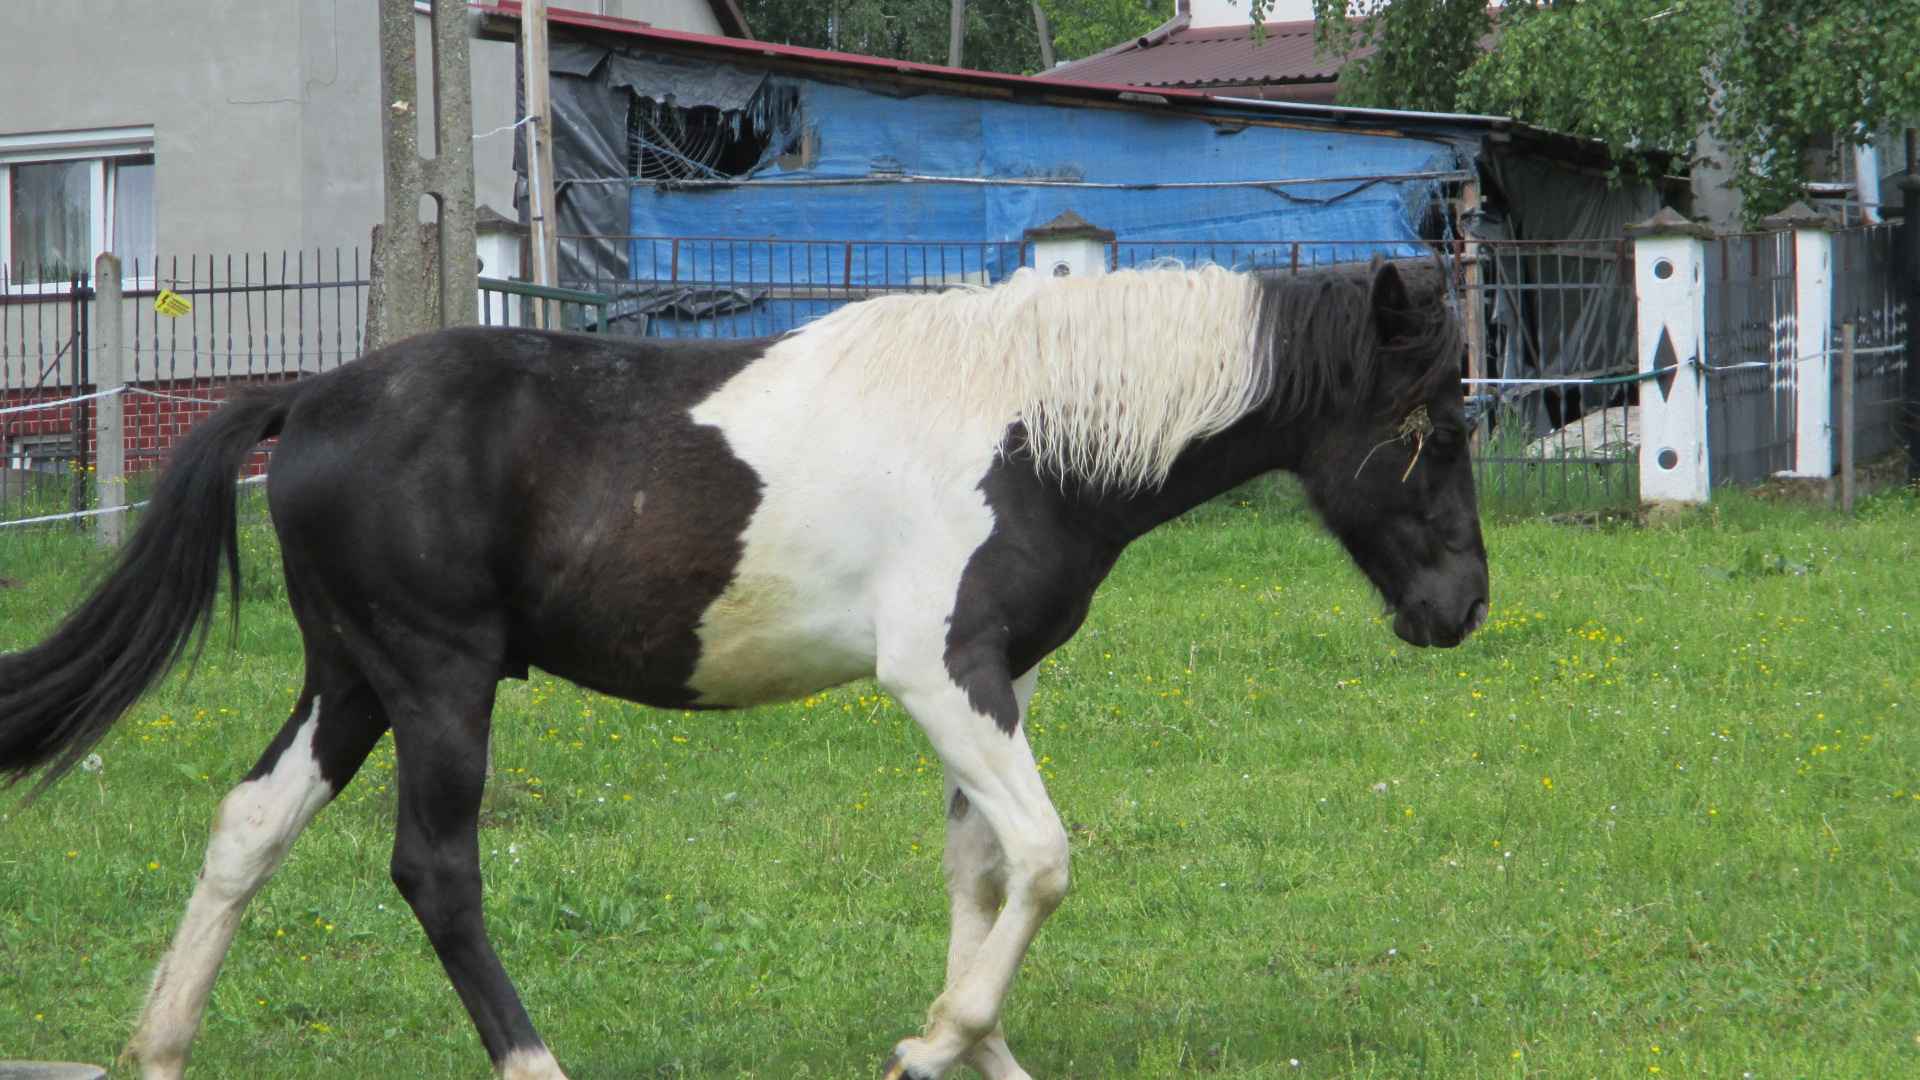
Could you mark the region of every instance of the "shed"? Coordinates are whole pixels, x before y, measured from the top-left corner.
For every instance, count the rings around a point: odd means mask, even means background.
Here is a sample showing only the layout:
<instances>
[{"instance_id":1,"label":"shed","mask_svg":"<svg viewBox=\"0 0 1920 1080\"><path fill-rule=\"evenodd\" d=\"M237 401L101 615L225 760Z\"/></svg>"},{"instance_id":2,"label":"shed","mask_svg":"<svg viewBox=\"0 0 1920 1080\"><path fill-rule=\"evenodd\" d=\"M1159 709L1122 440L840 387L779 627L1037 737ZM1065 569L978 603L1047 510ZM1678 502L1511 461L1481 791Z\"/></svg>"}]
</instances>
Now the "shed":
<instances>
[{"instance_id":1,"label":"shed","mask_svg":"<svg viewBox=\"0 0 1920 1080\"><path fill-rule=\"evenodd\" d=\"M1499 117L1401 112L1246 99L1174 87L1157 89L976 71L664 30L616 19L555 10L552 17L552 88L563 282L630 294L628 312L652 315L652 332L733 333L724 320L745 315L756 331L777 332L872 289L1001 279L1024 262L1024 233L1069 211L1111 233L1116 266L1165 256L1245 267L1282 267L1421 253L1463 237L1462 202L1512 235L1610 238L1661 203L1652 184L1609 187L1604 147ZM518 28L516 4L478 4L489 32L505 36Z\"/></svg>"}]
</instances>

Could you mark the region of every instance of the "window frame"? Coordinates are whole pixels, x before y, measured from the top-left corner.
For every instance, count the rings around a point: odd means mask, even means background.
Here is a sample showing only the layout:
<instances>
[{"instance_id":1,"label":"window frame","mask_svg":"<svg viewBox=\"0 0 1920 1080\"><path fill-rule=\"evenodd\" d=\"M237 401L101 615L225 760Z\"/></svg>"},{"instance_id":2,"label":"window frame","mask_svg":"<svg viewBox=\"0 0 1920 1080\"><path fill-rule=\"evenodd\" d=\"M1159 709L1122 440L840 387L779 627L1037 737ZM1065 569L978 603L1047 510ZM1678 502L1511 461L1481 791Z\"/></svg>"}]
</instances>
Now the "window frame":
<instances>
[{"instance_id":1,"label":"window frame","mask_svg":"<svg viewBox=\"0 0 1920 1080\"><path fill-rule=\"evenodd\" d=\"M58 162L85 163L88 175L89 269L101 253L115 250L116 169L108 167L124 159L144 158L157 164L152 125L143 125L70 131L0 134L0 266L12 268L12 170L14 166ZM12 296L60 296L72 291L70 282L15 282L8 278L1 294ZM137 279L128 268L123 269L122 288L150 288L155 280L152 267Z\"/></svg>"}]
</instances>

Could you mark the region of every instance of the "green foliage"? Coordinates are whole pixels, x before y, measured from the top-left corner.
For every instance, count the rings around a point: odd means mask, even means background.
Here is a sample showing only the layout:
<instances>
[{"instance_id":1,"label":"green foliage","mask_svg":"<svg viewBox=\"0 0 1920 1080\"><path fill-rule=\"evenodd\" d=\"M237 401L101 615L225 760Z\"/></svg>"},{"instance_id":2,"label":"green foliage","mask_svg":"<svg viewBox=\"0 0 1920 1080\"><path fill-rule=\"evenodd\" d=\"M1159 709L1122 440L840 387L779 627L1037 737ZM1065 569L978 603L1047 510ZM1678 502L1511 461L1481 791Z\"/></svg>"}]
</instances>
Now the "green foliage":
<instances>
[{"instance_id":1,"label":"green foliage","mask_svg":"<svg viewBox=\"0 0 1920 1080\"><path fill-rule=\"evenodd\" d=\"M1480 43L1490 29L1486 6L1478 0L1314 0L1317 42L1322 50L1343 56L1371 46L1373 53L1346 66L1340 78L1339 101L1347 105L1427 111L1458 111L1458 80L1481 57Z\"/></svg>"},{"instance_id":2,"label":"green foliage","mask_svg":"<svg viewBox=\"0 0 1920 1080\"><path fill-rule=\"evenodd\" d=\"M946 64L948 57L951 0L743 0L742 8L757 37L764 40L932 64ZM1040 53L1030 0L968 0L963 62L969 68L1018 73L1038 70ZM1061 7L1092 6L1065 3Z\"/></svg>"},{"instance_id":3,"label":"green foliage","mask_svg":"<svg viewBox=\"0 0 1920 1080\"><path fill-rule=\"evenodd\" d=\"M1323 46L1342 55L1369 43L1381 51L1343 78L1343 98L1355 103L1493 113L1606 142L1628 165L1650 153L1672 154L1684 162L1699 152L1698 136L1709 129L1728 150L1727 168L1743 197L1745 215L1755 221L1800 196L1809 171L1809 150L1834 138L1860 142L1873 132L1920 116L1920 0L1511 0L1500 12L1500 32L1494 47L1478 62L1471 3L1435 0L1315 0ZM1342 14L1371 16L1359 25L1341 20Z\"/></svg>"},{"instance_id":4,"label":"green foliage","mask_svg":"<svg viewBox=\"0 0 1920 1080\"><path fill-rule=\"evenodd\" d=\"M1622 158L1661 152L1685 160L1707 117L1705 106L1712 87L1706 75L1725 37L1723 18L1728 0L1687 0L1685 13L1674 10L1673 0L1594 0L1546 9L1517 6L1504 20L1498 47L1462 77L1460 101L1468 110L1508 115L1543 128L1604 140Z\"/></svg>"},{"instance_id":5,"label":"green foliage","mask_svg":"<svg viewBox=\"0 0 1920 1080\"><path fill-rule=\"evenodd\" d=\"M1726 91L1713 127L1732 152L1734 178L1752 218L1777 210L1798 197L1808 167L1808 150L1836 136L1849 142L1862 142L1876 130L1920 117L1920 0L1749 0L1734 4L1733 34L1721 68Z\"/></svg>"},{"instance_id":6,"label":"green foliage","mask_svg":"<svg viewBox=\"0 0 1920 1080\"><path fill-rule=\"evenodd\" d=\"M1162 0L1038 0L1052 26L1056 54L1062 60L1083 58L1142 35L1165 21L1171 14L1171 6Z\"/></svg>"}]
</instances>

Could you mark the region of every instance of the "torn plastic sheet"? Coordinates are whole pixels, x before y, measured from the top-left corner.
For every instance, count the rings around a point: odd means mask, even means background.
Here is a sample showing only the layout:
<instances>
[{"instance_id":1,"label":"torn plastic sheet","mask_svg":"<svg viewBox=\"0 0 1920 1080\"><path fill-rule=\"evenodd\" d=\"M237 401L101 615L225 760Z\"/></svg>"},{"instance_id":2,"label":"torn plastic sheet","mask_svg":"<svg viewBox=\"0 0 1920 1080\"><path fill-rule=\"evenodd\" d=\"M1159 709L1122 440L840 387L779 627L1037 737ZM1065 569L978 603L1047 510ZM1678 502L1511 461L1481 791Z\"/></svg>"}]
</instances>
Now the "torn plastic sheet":
<instances>
[{"instance_id":1,"label":"torn plastic sheet","mask_svg":"<svg viewBox=\"0 0 1920 1080\"><path fill-rule=\"evenodd\" d=\"M625 55L616 53L609 56L607 77L611 86L629 88L638 96L682 108L712 107L726 113L745 110L758 94L767 77L766 73L748 70L724 63L695 62L656 55Z\"/></svg>"}]
</instances>

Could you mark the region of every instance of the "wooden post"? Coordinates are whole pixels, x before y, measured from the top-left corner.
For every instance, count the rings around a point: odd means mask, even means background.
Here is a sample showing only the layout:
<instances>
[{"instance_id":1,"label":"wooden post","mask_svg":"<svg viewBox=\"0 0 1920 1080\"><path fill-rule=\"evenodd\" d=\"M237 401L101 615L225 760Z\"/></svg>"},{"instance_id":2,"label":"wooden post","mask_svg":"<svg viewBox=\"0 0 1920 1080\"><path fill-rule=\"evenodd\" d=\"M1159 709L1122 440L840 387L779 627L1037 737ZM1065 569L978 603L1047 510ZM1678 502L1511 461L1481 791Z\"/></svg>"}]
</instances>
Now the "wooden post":
<instances>
[{"instance_id":1,"label":"wooden post","mask_svg":"<svg viewBox=\"0 0 1920 1080\"><path fill-rule=\"evenodd\" d=\"M527 125L532 278L534 284L553 288L557 283L557 242L555 220L547 0L529 0L521 6L521 54L527 113L532 121ZM534 326L546 328L546 305L532 304Z\"/></svg>"},{"instance_id":2,"label":"wooden post","mask_svg":"<svg viewBox=\"0 0 1920 1080\"><path fill-rule=\"evenodd\" d=\"M1896 291L1906 299L1906 360L1902 389L1901 425L1904 430L1907 453L1907 479L1910 484L1920 483L1920 148L1915 127L1908 127L1905 132L1906 168L1899 185L1903 194L1902 214L1896 247L1894 280Z\"/></svg>"},{"instance_id":3,"label":"wooden post","mask_svg":"<svg viewBox=\"0 0 1920 1080\"><path fill-rule=\"evenodd\" d=\"M109 394L95 402L94 423L97 501L99 510L110 511L126 507L124 397L121 393L126 385L120 259L111 253L103 253L95 259L94 327L90 343L95 351L93 366L98 391ZM125 534L126 516L123 510L100 514L95 533L98 545L105 548L118 548Z\"/></svg>"},{"instance_id":4,"label":"wooden post","mask_svg":"<svg viewBox=\"0 0 1920 1080\"><path fill-rule=\"evenodd\" d=\"M1855 486L1855 324L1850 321L1843 324L1840 364L1839 438L1840 444L1840 500L1842 512L1849 515L1853 512Z\"/></svg>"},{"instance_id":5,"label":"wooden post","mask_svg":"<svg viewBox=\"0 0 1920 1080\"><path fill-rule=\"evenodd\" d=\"M1486 358L1485 321L1487 307L1482 269L1478 261L1479 248L1468 232L1466 222L1482 205L1482 196L1477 178L1463 182L1458 205L1457 232L1463 239L1461 250L1463 308L1467 351L1467 378L1472 379L1487 379ZM1492 419L1490 412L1476 423L1470 437L1473 448L1478 449ZM1477 393L1480 384L1474 384Z\"/></svg>"}]
</instances>

